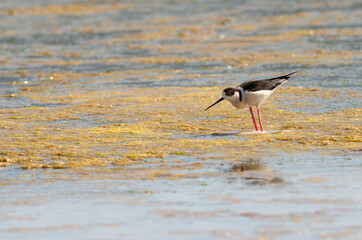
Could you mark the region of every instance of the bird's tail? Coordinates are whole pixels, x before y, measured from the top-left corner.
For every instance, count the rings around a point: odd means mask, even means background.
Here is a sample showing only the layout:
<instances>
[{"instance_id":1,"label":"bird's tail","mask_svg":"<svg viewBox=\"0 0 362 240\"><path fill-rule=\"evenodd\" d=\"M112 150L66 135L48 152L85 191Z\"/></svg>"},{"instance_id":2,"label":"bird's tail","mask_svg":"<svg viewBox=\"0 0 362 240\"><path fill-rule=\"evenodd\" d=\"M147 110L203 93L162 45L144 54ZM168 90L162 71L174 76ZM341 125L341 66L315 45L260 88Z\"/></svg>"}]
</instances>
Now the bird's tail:
<instances>
[{"instance_id":1,"label":"bird's tail","mask_svg":"<svg viewBox=\"0 0 362 240\"><path fill-rule=\"evenodd\" d=\"M293 72L286 75L281 76L274 78L273 77L273 81L275 79L284 79L288 80L292 75L298 72L300 72L300 70Z\"/></svg>"}]
</instances>

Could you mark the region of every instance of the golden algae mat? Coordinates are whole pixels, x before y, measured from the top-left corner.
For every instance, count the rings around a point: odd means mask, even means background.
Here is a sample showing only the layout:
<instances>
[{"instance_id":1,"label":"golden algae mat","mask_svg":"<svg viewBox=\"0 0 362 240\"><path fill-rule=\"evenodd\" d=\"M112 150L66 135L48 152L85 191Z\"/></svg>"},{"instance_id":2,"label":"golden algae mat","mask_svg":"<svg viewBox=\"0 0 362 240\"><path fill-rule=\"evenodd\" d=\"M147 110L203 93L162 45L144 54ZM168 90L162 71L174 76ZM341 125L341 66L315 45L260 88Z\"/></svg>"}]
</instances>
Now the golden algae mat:
<instances>
[{"instance_id":1,"label":"golden algae mat","mask_svg":"<svg viewBox=\"0 0 362 240\"><path fill-rule=\"evenodd\" d=\"M182 155L192 156L198 160L185 167L193 169L202 168L204 160L211 159L234 161L250 158L258 158L278 154L301 152L316 152L316 154L334 154L338 153L361 154L361 135L360 121L361 109L348 109L318 113L308 110L316 107L321 99L340 98L342 94L335 90L328 90L291 87L283 85L261 109L266 132L262 133L255 133L248 110L236 110L227 101L207 111L203 109L220 96L221 87L172 87L150 88L123 88L118 91L91 91L77 94L75 90L67 95L47 96L40 90L35 92L29 91L22 94L42 104L52 104L52 107L32 107L0 110L1 133L3 137L0 152L0 166L16 166L28 170L39 168L74 168L108 166L126 166L132 164L142 166L144 162L167 162L168 157ZM167 171L179 168L177 163L173 169L172 164L160 164L157 171L151 169L129 176L126 171L117 173L117 177L149 178L162 176L177 177L189 177L194 174L172 174ZM359 92L349 92L344 98L358 98ZM311 102L314 97L317 101Z\"/></svg>"}]
</instances>

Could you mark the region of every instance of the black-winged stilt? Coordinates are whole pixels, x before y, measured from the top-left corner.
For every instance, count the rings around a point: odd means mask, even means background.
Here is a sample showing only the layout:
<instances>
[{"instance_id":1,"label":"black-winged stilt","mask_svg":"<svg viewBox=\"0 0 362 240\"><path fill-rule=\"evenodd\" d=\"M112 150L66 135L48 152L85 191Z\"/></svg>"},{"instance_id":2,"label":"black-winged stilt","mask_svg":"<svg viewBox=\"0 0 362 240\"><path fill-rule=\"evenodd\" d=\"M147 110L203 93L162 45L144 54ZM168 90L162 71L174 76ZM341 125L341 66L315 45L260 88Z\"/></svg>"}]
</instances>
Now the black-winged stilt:
<instances>
[{"instance_id":1,"label":"black-winged stilt","mask_svg":"<svg viewBox=\"0 0 362 240\"><path fill-rule=\"evenodd\" d=\"M260 130L263 131L260 111L260 107L263 102L273 94L277 87L289 80L290 76L300 71L296 71L289 74L273 78L260 80L256 80L245 82L240 85L236 88L227 88L222 91L222 97L217 101L204 110L205 111L220 102L224 100L228 101L235 107L239 109L244 108L248 106L250 111L256 131L258 131L258 127L253 113L252 107L255 106L257 107L258 117L259 118Z\"/></svg>"}]
</instances>

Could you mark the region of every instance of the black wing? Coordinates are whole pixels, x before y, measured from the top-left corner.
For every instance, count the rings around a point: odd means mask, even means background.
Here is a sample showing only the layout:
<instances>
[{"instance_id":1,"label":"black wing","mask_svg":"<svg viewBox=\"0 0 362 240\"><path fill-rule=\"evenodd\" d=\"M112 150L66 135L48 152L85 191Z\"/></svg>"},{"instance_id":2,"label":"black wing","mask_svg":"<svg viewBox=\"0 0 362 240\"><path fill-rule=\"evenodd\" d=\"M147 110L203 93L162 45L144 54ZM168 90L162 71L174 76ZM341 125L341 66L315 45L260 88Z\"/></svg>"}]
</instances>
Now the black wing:
<instances>
[{"instance_id":1,"label":"black wing","mask_svg":"<svg viewBox=\"0 0 362 240\"><path fill-rule=\"evenodd\" d=\"M274 89L281 84L287 81L291 76L292 75L300 71L296 71L289 74L273 78L261 80L255 80L246 82L239 85L239 87L244 89L244 91L255 92L255 91L266 90L272 90Z\"/></svg>"}]
</instances>

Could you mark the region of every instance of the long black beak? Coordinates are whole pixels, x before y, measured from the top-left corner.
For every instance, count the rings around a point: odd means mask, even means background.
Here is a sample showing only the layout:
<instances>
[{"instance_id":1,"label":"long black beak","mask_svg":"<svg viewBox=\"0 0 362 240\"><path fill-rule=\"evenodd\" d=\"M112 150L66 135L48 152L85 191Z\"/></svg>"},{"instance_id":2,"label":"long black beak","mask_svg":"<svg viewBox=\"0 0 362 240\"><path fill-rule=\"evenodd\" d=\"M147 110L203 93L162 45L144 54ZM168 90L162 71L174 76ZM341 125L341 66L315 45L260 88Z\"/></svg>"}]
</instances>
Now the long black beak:
<instances>
[{"instance_id":1,"label":"long black beak","mask_svg":"<svg viewBox=\"0 0 362 240\"><path fill-rule=\"evenodd\" d=\"M218 103L224 100L224 98L221 98L213 104L204 110L206 111L207 110Z\"/></svg>"}]
</instances>

